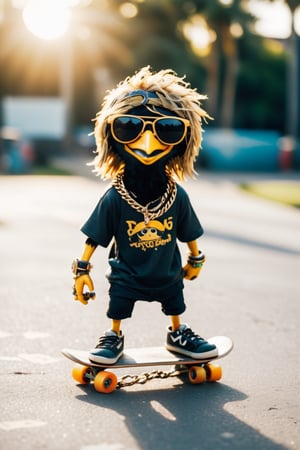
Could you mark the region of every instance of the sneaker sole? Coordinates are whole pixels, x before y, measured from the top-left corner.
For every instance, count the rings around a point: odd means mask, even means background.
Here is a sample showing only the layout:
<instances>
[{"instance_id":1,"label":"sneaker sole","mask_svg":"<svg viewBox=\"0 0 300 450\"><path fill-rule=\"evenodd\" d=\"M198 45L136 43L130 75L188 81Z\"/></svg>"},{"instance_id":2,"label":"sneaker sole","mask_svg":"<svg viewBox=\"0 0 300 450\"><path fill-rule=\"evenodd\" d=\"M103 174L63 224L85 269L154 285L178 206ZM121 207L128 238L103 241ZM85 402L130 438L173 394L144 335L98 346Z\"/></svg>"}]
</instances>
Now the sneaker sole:
<instances>
[{"instance_id":1,"label":"sneaker sole","mask_svg":"<svg viewBox=\"0 0 300 450\"><path fill-rule=\"evenodd\" d=\"M123 353L114 358L107 358L91 354L89 354L89 360L92 362L100 364L114 365L121 357L123 354Z\"/></svg>"},{"instance_id":2,"label":"sneaker sole","mask_svg":"<svg viewBox=\"0 0 300 450\"><path fill-rule=\"evenodd\" d=\"M179 347L174 347L168 344L166 344L166 349L170 351L190 357L193 359L199 359L199 360L203 359L212 358L212 359L217 357L218 353L217 349L214 349L210 351L198 353L194 353L187 350L181 349L177 348Z\"/></svg>"}]
</instances>

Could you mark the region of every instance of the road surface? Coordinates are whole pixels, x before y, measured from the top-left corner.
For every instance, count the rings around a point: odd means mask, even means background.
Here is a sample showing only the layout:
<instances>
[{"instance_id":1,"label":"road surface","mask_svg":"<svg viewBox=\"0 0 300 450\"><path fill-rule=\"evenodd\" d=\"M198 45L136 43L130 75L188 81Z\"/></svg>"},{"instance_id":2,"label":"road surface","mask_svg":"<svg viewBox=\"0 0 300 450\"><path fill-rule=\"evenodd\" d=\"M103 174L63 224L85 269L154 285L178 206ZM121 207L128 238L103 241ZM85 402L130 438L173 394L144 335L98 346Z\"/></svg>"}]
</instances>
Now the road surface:
<instances>
[{"instance_id":1,"label":"road surface","mask_svg":"<svg viewBox=\"0 0 300 450\"><path fill-rule=\"evenodd\" d=\"M185 296L188 307L183 319L196 331L206 337L221 334L231 336L235 343L234 351L222 361L223 379L218 383L194 386L175 378L151 381L144 385L137 385L106 395L96 393L91 385L79 387L70 377L72 363L62 357L60 350L65 347L91 348L111 322L105 317L108 284L105 278L107 250L98 248L93 258L93 270L97 299L86 307L72 300L71 261L82 253L84 238L79 229L106 186L103 182L76 176L64 177L24 176L16 177L0 176L0 238L1 260L0 283L1 300L0 313L0 449L7 450L59 449L64 450L172 450L209 450L238 449L279 450L300 448L299 417L299 381L300 215L300 210L258 199L240 191L225 177L205 175L185 185L206 232L200 243L207 256L207 262L199 279L186 283ZM163 345L169 320L161 312L158 304L138 303L132 318L122 323L126 347ZM183 259L187 249L182 247Z\"/></svg>"}]
</instances>

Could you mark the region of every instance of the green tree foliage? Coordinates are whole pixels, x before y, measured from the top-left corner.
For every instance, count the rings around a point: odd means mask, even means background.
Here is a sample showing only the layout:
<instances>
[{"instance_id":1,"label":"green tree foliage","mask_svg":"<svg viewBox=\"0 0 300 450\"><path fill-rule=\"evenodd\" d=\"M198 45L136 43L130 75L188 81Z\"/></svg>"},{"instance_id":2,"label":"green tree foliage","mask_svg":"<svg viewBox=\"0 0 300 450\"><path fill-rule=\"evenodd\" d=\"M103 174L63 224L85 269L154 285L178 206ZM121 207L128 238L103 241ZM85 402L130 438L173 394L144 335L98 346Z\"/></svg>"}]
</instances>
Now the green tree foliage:
<instances>
[{"instance_id":1,"label":"green tree foliage","mask_svg":"<svg viewBox=\"0 0 300 450\"><path fill-rule=\"evenodd\" d=\"M275 129L284 132L283 116L285 108L285 53L280 45L265 45L265 39L252 33L255 17L244 9L241 0L234 0L229 4L224 4L217 0L159 0L146 0L142 3L137 2L138 14L133 21L126 19L131 31L129 45L134 56L128 68L122 67L128 73L148 64L157 70L163 67L171 67L180 74L186 74L193 86L208 94L207 108L214 119L213 126ZM190 43L182 34L182 24L197 14L202 14L208 25L217 35L207 55L200 57L193 52ZM239 24L243 34L237 38L232 35L231 28L232 24ZM118 0L113 2L116 6L122 3Z\"/></svg>"},{"instance_id":2,"label":"green tree foliage","mask_svg":"<svg viewBox=\"0 0 300 450\"><path fill-rule=\"evenodd\" d=\"M299 0L285 0L285 2L289 8L292 16L291 32L288 45L289 49L289 57L287 74L287 84L288 88L287 97L286 120L286 134L290 135L294 139L295 143L300 133L300 111L299 107L300 99L300 88L299 84L300 72L300 63L299 56L300 52L299 45L299 38L296 32L296 11L300 6Z\"/></svg>"},{"instance_id":3,"label":"green tree foliage","mask_svg":"<svg viewBox=\"0 0 300 450\"><path fill-rule=\"evenodd\" d=\"M218 0L116 0L94 0L87 6L78 7L71 26L73 89L74 94L73 109L74 125L88 123L98 110L105 91L113 87L116 83L145 65L150 65L153 69L172 68L180 75L186 75L192 86L209 97L204 107L216 118L210 126L233 126L245 128L268 128L283 131L284 127L283 119L285 100L285 72L286 56L283 50L275 52L270 42L254 34L252 29L254 18L243 8L244 0L234 0L227 4ZM39 42L28 34L15 11L10 20L0 27L1 46L0 63L0 95L55 95L59 93L60 77L59 62L63 49L60 43L47 44ZM184 25L196 15L201 15L215 36L205 54L196 53L184 32ZM135 8L135 14L127 15L122 12L125 2ZM232 26L238 24L243 33L237 36L232 33Z\"/></svg>"},{"instance_id":4,"label":"green tree foliage","mask_svg":"<svg viewBox=\"0 0 300 450\"><path fill-rule=\"evenodd\" d=\"M286 57L278 43L256 37L249 40L245 38L240 40L240 67L238 80L234 127L241 128L272 129L284 132L286 72L285 67Z\"/></svg>"}]
</instances>

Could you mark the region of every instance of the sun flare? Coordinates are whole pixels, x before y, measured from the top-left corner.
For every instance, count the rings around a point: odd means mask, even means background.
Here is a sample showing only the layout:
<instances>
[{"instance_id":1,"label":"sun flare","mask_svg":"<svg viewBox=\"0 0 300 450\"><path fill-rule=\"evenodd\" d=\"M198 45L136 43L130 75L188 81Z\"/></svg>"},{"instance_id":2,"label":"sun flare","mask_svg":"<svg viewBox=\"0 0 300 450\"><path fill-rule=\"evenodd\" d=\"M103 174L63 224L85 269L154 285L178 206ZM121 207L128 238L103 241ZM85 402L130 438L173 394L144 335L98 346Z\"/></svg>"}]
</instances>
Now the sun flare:
<instances>
[{"instance_id":1,"label":"sun flare","mask_svg":"<svg viewBox=\"0 0 300 450\"><path fill-rule=\"evenodd\" d=\"M32 34L40 38L47 40L54 40L62 36L67 31L69 23L70 13L68 6L63 0L29 0L26 4L23 10L23 19L26 26Z\"/></svg>"}]
</instances>

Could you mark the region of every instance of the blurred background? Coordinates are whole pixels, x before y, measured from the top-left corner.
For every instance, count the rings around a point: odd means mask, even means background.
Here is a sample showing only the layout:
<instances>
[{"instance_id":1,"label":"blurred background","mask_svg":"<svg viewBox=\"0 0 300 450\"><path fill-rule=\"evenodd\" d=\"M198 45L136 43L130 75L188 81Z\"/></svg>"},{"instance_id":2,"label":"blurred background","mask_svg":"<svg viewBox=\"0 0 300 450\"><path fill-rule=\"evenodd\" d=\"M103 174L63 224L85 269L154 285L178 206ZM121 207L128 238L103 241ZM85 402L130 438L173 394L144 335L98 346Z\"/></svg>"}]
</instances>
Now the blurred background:
<instances>
[{"instance_id":1,"label":"blurred background","mask_svg":"<svg viewBox=\"0 0 300 450\"><path fill-rule=\"evenodd\" d=\"M62 155L90 157L94 148L94 139L89 134L93 129L93 119L100 108L105 92L146 64L157 70L170 67L181 76L185 75L192 86L208 96L204 107L215 120L206 125L203 146L197 163L204 169L216 171L296 171L300 169L299 123L300 85L299 66L300 0L34 0L0 0L0 173L28 173L36 166L46 166L52 158Z\"/></svg>"}]
</instances>

